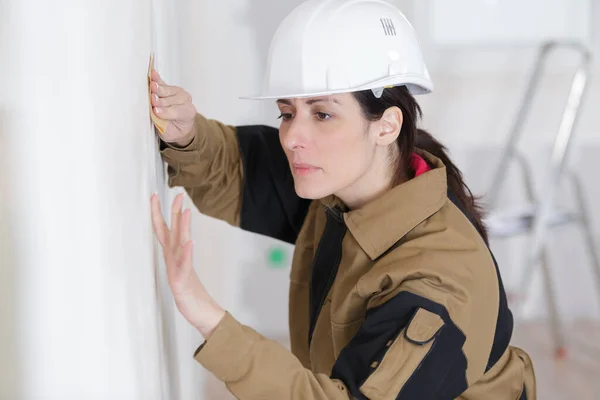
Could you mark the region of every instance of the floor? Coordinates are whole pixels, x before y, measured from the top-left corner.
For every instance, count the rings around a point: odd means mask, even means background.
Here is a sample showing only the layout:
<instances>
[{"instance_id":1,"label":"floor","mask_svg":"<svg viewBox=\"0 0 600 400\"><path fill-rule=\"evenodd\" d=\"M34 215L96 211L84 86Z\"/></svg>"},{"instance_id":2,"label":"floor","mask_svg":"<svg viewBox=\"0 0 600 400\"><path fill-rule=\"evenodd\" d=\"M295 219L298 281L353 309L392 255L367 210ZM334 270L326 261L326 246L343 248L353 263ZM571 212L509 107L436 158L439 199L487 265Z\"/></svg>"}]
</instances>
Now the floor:
<instances>
[{"instance_id":1,"label":"floor","mask_svg":"<svg viewBox=\"0 0 600 400\"><path fill-rule=\"evenodd\" d=\"M568 347L566 358L559 361L555 361L552 346L552 342L546 325L542 323L529 323L525 325L516 325L512 343L526 350L533 360L536 373L539 400L600 400L600 343L596 349L582 343L600 342L600 324L586 323L578 323L571 325L575 334L568 335L573 343L579 343ZM211 376L207 385L207 398L213 400L230 400L235 399L226 389L223 384ZM285 339L281 343L285 345Z\"/></svg>"},{"instance_id":2,"label":"floor","mask_svg":"<svg viewBox=\"0 0 600 400\"><path fill-rule=\"evenodd\" d=\"M571 325L573 332L566 335L568 344L566 357L558 362L554 357L550 335L546 325L537 323L518 327L513 338L513 344L527 350L533 359L537 382L538 400L565 400L569 399L590 400L600 400L600 328L600 324L580 323ZM592 342L596 343L596 349L591 346Z\"/></svg>"}]
</instances>

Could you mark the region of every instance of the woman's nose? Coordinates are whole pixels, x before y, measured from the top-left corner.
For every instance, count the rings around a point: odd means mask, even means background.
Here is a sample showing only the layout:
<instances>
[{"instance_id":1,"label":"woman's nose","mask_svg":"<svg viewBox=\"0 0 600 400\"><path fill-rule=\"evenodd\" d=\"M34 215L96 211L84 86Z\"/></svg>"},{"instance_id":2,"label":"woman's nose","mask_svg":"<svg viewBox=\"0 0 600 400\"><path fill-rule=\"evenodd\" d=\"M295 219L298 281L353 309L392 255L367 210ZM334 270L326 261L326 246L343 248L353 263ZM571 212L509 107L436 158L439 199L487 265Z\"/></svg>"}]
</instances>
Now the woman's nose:
<instances>
[{"instance_id":1,"label":"woman's nose","mask_svg":"<svg viewBox=\"0 0 600 400\"><path fill-rule=\"evenodd\" d=\"M305 128L301 127L303 126L295 120L291 122L282 134L282 140L284 147L290 150L297 150L306 147L306 141Z\"/></svg>"}]
</instances>

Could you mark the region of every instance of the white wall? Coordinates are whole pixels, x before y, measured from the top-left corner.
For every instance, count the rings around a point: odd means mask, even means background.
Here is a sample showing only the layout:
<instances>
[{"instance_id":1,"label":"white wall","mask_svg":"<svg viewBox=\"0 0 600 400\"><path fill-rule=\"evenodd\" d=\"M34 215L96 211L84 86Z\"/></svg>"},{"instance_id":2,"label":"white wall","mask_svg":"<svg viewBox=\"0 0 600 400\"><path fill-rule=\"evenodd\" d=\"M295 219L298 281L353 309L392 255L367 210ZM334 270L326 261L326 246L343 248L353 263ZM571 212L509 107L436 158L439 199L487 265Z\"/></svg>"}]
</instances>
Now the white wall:
<instances>
[{"instance_id":1,"label":"white wall","mask_svg":"<svg viewBox=\"0 0 600 400\"><path fill-rule=\"evenodd\" d=\"M17 381L18 356L15 344L17 338L16 323L16 311L14 305L16 294L16 269L10 266L15 264L14 245L11 234L12 224L8 217L8 199L6 194L9 183L7 173L9 166L6 142L4 134L9 127L7 120L7 114L4 109L0 114L0 172L0 228L0 317L2 321L0 325L0 369L0 398L17 393Z\"/></svg>"},{"instance_id":2,"label":"white wall","mask_svg":"<svg viewBox=\"0 0 600 400\"><path fill-rule=\"evenodd\" d=\"M146 77L150 53L153 49L152 1L50 1L20 0L0 3L3 90L0 94L0 147L3 168L0 172L1 223L0 290L2 294L0 356L0 399L153 399L176 398L176 385L172 385L173 364L172 331L174 311L165 295L162 264L155 247L149 219L149 196L157 190L166 198L162 169L149 119Z\"/></svg>"}]
</instances>

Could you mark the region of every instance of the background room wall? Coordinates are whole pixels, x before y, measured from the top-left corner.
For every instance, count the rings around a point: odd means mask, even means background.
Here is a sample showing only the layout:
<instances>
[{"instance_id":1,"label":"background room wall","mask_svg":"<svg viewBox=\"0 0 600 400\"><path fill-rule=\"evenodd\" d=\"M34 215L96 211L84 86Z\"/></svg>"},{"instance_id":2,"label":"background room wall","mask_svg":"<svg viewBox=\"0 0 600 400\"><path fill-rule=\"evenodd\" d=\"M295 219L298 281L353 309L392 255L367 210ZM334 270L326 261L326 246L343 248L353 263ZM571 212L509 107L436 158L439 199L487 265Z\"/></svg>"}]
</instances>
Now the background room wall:
<instances>
[{"instance_id":1,"label":"background room wall","mask_svg":"<svg viewBox=\"0 0 600 400\"><path fill-rule=\"evenodd\" d=\"M445 142L459 163L472 190L479 195L485 195L491 184L492 175L519 108L538 50L537 44L525 41L506 44L453 46L437 44L432 40L431 7L437 1L413 2L407 0L403 3L412 3L411 16L425 43L425 51L436 86L436 94L423 98L424 126ZM570 87L578 56L573 52L561 49L552 54L548 59L538 95L532 106L520 147L532 168L538 194L542 192L546 168ZM569 166L585 184L584 194L591 209L592 226L597 239L596 246L600 246L600 215L593 207L600 199L600 185L596 184L595 173L599 166L597 156L600 152L600 117L595 110L600 100L600 65L597 58L600 47L600 33L593 21L600 19L600 4L593 2L565 3L574 10L589 4L589 10L581 13L585 18L581 23L588 31L589 47L596 56L591 67L591 80L576 129ZM590 271L590 259L583 245L581 232L573 226L555 231L550 238L550 265L558 290L560 312L566 320L600 318L600 299L596 296ZM526 237L492 242L492 247L498 257L508 290L516 290L528 241ZM525 192L519 171L513 164L499 202L500 207L518 204L525 200ZM542 296L540 276L536 274L531 285L531 292L520 317L530 320L538 319L547 315ZM559 192L559 204L573 205L573 191L567 180ZM559 9L560 0L545 4L550 8ZM530 18L530 30L537 29L535 18ZM545 12L540 8L537 15L541 18ZM570 22L564 16L564 25L568 27ZM467 0L461 0L461 4L474 3ZM528 2L529 9L536 2Z\"/></svg>"}]
</instances>

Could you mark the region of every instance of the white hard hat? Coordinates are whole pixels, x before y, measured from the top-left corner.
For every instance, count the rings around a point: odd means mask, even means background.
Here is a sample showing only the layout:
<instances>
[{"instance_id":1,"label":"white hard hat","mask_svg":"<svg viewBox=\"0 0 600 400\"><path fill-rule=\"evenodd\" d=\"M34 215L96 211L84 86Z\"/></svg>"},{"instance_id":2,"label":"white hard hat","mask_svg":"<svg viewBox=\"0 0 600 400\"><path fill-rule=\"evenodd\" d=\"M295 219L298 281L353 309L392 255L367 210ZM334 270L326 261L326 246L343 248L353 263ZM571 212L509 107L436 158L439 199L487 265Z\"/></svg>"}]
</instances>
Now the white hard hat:
<instances>
[{"instance_id":1,"label":"white hard hat","mask_svg":"<svg viewBox=\"0 0 600 400\"><path fill-rule=\"evenodd\" d=\"M434 88L424 62L416 34L411 24L397 8L382 0L309 0L300 5L281 23L272 40L269 52L263 91L261 95L242 98L251 99L276 99L318 96L371 89L376 97L380 97L385 87L406 86L413 95L429 93Z\"/></svg>"}]
</instances>

